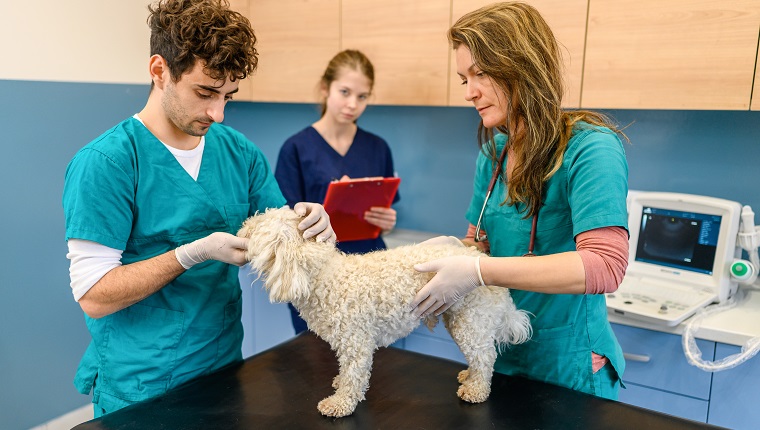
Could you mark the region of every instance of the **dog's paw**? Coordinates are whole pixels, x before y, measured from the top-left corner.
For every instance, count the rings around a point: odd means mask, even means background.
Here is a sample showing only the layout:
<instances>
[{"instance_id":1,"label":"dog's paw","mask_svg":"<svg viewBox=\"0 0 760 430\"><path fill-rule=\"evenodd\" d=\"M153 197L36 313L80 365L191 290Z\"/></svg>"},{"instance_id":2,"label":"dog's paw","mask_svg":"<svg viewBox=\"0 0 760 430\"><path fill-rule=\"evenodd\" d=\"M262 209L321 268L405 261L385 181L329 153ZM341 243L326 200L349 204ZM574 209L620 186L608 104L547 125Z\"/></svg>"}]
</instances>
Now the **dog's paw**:
<instances>
[{"instance_id":1,"label":"dog's paw","mask_svg":"<svg viewBox=\"0 0 760 430\"><path fill-rule=\"evenodd\" d=\"M490 386L484 384L467 383L460 385L460 386L457 392L458 397L465 401L472 403L480 403L486 401L490 394Z\"/></svg>"},{"instance_id":2,"label":"dog's paw","mask_svg":"<svg viewBox=\"0 0 760 430\"><path fill-rule=\"evenodd\" d=\"M465 382L469 376L469 370L465 369L467 370L464 370L460 371L457 377L457 380L460 384Z\"/></svg>"},{"instance_id":3,"label":"dog's paw","mask_svg":"<svg viewBox=\"0 0 760 430\"><path fill-rule=\"evenodd\" d=\"M343 417L352 414L356 406L356 402L353 402L345 397L336 395L334 395L324 399L318 403L318 409L323 415L333 417Z\"/></svg>"}]
</instances>

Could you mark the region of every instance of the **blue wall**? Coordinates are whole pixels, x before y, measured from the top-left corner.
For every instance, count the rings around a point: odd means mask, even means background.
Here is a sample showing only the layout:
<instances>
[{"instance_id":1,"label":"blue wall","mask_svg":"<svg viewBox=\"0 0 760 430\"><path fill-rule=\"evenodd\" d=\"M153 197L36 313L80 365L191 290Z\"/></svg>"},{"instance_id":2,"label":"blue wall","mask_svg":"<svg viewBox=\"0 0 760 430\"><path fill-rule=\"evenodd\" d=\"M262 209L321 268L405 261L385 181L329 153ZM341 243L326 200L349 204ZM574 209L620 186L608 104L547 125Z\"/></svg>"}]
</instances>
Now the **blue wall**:
<instances>
[{"instance_id":1,"label":"blue wall","mask_svg":"<svg viewBox=\"0 0 760 430\"><path fill-rule=\"evenodd\" d=\"M38 83L0 80L0 149L0 229L2 233L0 244L0 258L2 262L0 312L0 428L13 430L31 427L87 404L88 400L74 389L72 381L79 359L90 340L81 311L73 299L69 285L61 194L65 169L68 161L82 144L94 138L118 121L143 107L147 94L147 86L138 86Z\"/></svg>"},{"instance_id":2,"label":"blue wall","mask_svg":"<svg viewBox=\"0 0 760 430\"><path fill-rule=\"evenodd\" d=\"M453 234L466 232L467 223L464 217L472 188L472 178L477 151L476 134L479 118L475 110L470 108L411 107L388 106L370 106L358 122L360 126L385 138L391 147L396 171L402 179L399 192L402 200L395 206L399 216L398 227ZM274 169L280 145L287 137L320 118L315 104L278 104L232 103L227 109L225 123L241 131L265 151Z\"/></svg>"},{"instance_id":3,"label":"blue wall","mask_svg":"<svg viewBox=\"0 0 760 430\"><path fill-rule=\"evenodd\" d=\"M0 165L1 229L0 255L2 261L0 321L0 429L21 429L34 426L88 403L90 399L75 392L72 381L79 359L89 340L82 314L70 293L61 197L64 172L68 161L79 148L121 120L140 110L147 96L148 86L12 81L0 80L0 128L2 132ZM627 147L631 189L688 192L736 200L760 210L760 191L755 183L760 153L760 112L662 111L610 111L620 124L633 124L626 130L633 143ZM393 151L397 170L402 179L398 227L461 235L467 229L464 215L469 199L476 150L475 135L478 117L472 108L403 107L370 106L359 125L386 138ZM261 147L274 165L280 143L288 136L318 118L314 105L240 103L228 105L226 123L240 130Z\"/></svg>"}]
</instances>

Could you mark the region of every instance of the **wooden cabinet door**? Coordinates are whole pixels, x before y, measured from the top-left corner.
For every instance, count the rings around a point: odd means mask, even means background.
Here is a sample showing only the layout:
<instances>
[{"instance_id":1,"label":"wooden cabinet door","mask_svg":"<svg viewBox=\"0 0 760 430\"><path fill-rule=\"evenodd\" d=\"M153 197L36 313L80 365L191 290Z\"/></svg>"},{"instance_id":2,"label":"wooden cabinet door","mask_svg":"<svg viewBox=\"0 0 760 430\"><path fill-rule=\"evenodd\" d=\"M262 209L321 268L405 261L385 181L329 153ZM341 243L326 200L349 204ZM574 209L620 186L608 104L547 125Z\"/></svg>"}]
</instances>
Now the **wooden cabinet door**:
<instances>
[{"instance_id":1,"label":"wooden cabinet door","mask_svg":"<svg viewBox=\"0 0 760 430\"><path fill-rule=\"evenodd\" d=\"M760 45L759 43L758 48L755 72L754 77L754 85L752 95L751 110L760 110L760 60Z\"/></svg>"},{"instance_id":2,"label":"wooden cabinet door","mask_svg":"<svg viewBox=\"0 0 760 430\"><path fill-rule=\"evenodd\" d=\"M760 3L756 0L729 0L725 1L705 0L590 0L581 106L591 108L680 109L748 109L751 95L760 20Z\"/></svg>"},{"instance_id":3,"label":"wooden cabinet door","mask_svg":"<svg viewBox=\"0 0 760 430\"><path fill-rule=\"evenodd\" d=\"M241 85L240 95L235 99L271 102L318 102L318 82L328 62L339 50L340 21L339 0L247 0L234 0L234 7L242 7L238 4L248 3L248 15L257 38L257 49L259 53L259 61L257 70L254 75Z\"/></svg>"},{"instance_id":4,"label":"wooden cabinet door","mask_svg":"<svg viewBox=\"0 0 760 430\"><path fill-rule=\"evenodd\" d=\"M240 101L249 101L252 99L251 84L252 76L248 76L245 80L241 81L238 92L233 96L233 100ZM240 13L250 20L250 0L230 0L230 8ZM258 38L258 33L254 27L254 32ZM258 42L257 47L258 49Z\"/></svg>"},{"instance_id":5,"label":"wooden cabinet door","mask_svg":"<svg viewBox=\"0 0 760 430\"><path fill-rule=\"evenodd\" d=\"M576 108L580 106L581 80L583 70L584 50L588 4L588 0L528 0L527 2L537 9L550 26L561 46L565 70L565 79L566 89L563 99L563 107ZM453 53L450 49L449 106L471 106L471 103L464 100L464 91L456 71L456 65ZM452 0L452 24L466 13L492 3L494 0Z\"/></svg>"},{"instance_id":6,"label":"wooden cabinet door","mask_svg":"<svg viewBox=\"0 0 760 430\"><path fill-rule=\"evenodd\" d=\"M447 104L448 62L446 35L450 12L450 0L422 0L418 1L400 0L342 0L341 49L359 49L367 55L375 67L375 85L370 102L374 104L415 105L434 105L443 106Z\"/></svg>"}]
</instances>

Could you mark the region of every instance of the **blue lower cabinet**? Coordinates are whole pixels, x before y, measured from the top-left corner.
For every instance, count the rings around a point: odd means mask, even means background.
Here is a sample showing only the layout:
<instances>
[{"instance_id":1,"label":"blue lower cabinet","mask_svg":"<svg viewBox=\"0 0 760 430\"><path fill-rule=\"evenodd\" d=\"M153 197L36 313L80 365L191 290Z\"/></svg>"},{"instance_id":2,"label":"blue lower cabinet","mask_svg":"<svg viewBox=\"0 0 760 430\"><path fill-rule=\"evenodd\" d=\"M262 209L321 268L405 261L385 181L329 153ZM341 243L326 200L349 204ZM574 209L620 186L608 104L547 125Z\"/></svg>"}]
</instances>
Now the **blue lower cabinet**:
<instances>
[{"instance_id":1,"label":"blue lower cabinet","mask_svg":"<svg viewBox=\"0 0 760 430\"><path fill-rule=\"evenodd\" d=\"M426 326L422 325L413 331L410 335L405 338L405 349L408 350L451 360L463 363L467 362L456 344L446 330L441 321L435 327L433 331L429 330Z\"/></svg>"},{"instance_id":2,"label":"blue lower cabinet","mask_svg":"<svg viewBox=\"0 0 760 430\"><path fill-rule=\"evenodd\" d=\"M614 324L613 329L626 356L626 368L622 379L625 383L630 382L643 386L709 401L712 376L711 374L689 364L682 349L682 336ZM703 360L713 360L714 356L715 342L698 340L697 344L702 352Z\"/></svg>"},{"instance_id":3,"label":"blue lower cabinet","mask_svg":"<svg viewBox=\"0 0 760 430\"><path fill-rule=\"evenodd\" d=\"M626 368L622 379L628 388L620 391L619 400L623 402L669 414L703 422L707 422L709 402L711 397L712 374L701 370L689 364L686 359L682 347L682 336L614 324L613 329L626 356ZM697 342L705 360L714 360L715 342L699 340Z\"/></svg>"},{"instance_id":4,"label":"blue lower cabinet","mask_svg":"<svg viewBox=\"0 0 760 430\"><path fill-rule=\"evenodd\" d=\"M294 331L288 306L284 303L271 303L268 294L265 290L261 279L257 280L255 275L249 274L249 267L245 266L241 269L239 277L242 289L243 309L242 321L244 332L242 351L244 359L288 340L294 336Z\"/></svg>"},{"instance_id":5,"label":"blue lower cabinet","mask_svg":"<svg viewBox=\"0 0 760 430\"><path fill-rule=\"evenodd\" d=\"M709 409L708 423L737 430L748 429L760 429L760 353L754 357L734 368L727 370L715 372L713 378L712 397ZM716 361L740 352L741 348L733 345L718 344L716 351Z\"/></svg>"},{"instance_id":6,"label":"blue lower cabinet","mask_svg":"<svg viewBox=\"0 0 760 430\"><path fill-rule=\"evenodd\" d=\"M626 389L621 389L618 400L625 403L660 412L701 422L707 422L709 401L705 400L697 399L639 385L631 382L626 382Z\"/></svg>"}]
</instances>

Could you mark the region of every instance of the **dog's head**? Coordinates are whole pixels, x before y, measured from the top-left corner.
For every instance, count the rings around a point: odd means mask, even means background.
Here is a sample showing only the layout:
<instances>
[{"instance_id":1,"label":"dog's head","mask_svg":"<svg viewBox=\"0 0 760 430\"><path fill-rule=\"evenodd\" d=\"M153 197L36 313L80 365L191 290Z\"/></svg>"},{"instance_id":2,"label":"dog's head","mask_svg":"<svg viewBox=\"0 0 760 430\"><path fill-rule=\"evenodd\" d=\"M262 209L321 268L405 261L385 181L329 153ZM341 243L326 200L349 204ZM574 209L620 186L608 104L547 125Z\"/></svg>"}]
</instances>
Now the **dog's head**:
<instances>
[{"instance_id":1,"label":"dog's head","mask_svg":"<svg viewBox=\"0 0 760 430\"><path fill-rule=\"evenodd\" d=\"M291 209L284 207L276 209L269 209L263 213L259 213L247 219L236 235L249 238L246 257L251 263L251 267L262 276L272 302L290 302L296 299L308 297L310 292L310 279L322 261L317 256L324 253L326 248L335 248L332 243L316 243L315 238L303 239L303 232L298 229L298 225L302 218Z\"/></svg>"}]
</instances>

